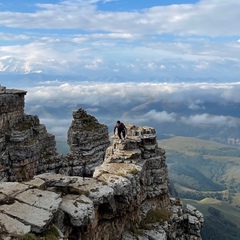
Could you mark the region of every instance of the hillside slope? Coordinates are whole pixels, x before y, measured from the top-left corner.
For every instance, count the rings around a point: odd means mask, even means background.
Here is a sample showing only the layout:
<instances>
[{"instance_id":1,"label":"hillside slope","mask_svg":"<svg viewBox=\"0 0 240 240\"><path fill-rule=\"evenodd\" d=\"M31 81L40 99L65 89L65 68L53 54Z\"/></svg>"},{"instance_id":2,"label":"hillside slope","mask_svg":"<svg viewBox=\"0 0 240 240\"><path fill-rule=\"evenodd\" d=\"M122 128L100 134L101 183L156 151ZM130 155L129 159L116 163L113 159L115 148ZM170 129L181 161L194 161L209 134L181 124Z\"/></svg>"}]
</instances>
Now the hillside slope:
<instances>
[{"instance_id":1,"label":"hillside slope","mask_svg":"<svg viewBox=\"0 0 240 240\"><path fill-rule=\"evenodd\" d=\"M167 160L170 178L175 185L180 197L195 199L200 200L206 197L212 197L227 202L236 206L240 206L240 158L240 148L214 142L194 138L182 137L175 137L170 139L166 139L158 141L159 146L167 150Z\"/></svg>"},{"instance_id":2,"label":"hillside slope","mask_svg":"<svg viewBox=\"0 0 240 240\"><path fill-rule=\"evenodd\" d=\"M202 232L202 236L204 240L235 240L240 239L240 152L240 148L201 139L186 137L174 137L169 139L159 140L158 145L166 150L167 162L169 170L169 177L174 185L179 197L185 198L185 202L194 206L204 214L205 222Z\"/></svg>"},{"instance_id":3,"label":"hillside slope","mask_svg":"<svg viewBox=\"0 0 240 240\"><path fill-rule=\"evenodd\" d=\"M205 220L205 224L201 232L202 238L208 240L238 240L240 236L240 209L239 209L221 201L214 199L207 198L200 201L193 200L187 199L183 199L184 204L190 204L199 209L204 215Z\"/></svg>"}]
</instances>

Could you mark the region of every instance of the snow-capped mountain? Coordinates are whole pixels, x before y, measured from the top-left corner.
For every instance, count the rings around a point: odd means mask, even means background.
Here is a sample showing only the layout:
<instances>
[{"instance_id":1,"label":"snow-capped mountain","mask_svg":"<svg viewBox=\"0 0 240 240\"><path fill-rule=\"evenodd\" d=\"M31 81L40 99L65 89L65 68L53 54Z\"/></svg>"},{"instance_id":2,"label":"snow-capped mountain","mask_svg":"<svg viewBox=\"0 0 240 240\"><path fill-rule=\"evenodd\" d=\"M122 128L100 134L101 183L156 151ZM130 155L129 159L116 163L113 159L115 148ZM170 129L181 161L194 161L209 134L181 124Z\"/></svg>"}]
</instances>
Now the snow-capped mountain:
<instances>
[{"instance_id":1,"label":"snow-capped mountain","mask_svg":"<svg viewBox=\"0 0 240 240\"><path fill-rule=\"evenodd\" d=\"M18 73L22 74L27 73L39 73L43 72L43 70L39 68L38 64L32 62L22 58L18 58L11 56L3 56L5 57L0 57L0 72L5 73Z\"/></svg>"}]
</instances>

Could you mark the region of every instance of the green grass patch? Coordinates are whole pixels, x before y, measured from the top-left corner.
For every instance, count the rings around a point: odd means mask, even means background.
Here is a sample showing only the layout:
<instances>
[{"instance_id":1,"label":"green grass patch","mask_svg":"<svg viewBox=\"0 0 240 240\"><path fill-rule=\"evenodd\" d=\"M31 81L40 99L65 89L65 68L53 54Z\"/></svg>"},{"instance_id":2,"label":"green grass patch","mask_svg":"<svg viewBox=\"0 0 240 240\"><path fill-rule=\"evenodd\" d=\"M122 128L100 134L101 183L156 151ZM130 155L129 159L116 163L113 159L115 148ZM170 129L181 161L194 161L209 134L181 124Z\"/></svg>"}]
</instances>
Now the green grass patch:
<instances>
[{"instance_id":1,"label":"green grass patch","mask_svg":"<svg viewBox=\"0 0 240 240\"><path fill-rule=\"evenodd\" d=\"M151 224L159 222L158 223L162 225L163 225L165 221L170 222L170 217L172 216L172 212L165 208L157 208L155 209L150 209L147 214L145 218L140 222L140 228L147 229L151 228Z\"/></svg>"},{"instance_id":2,"label":"green grass patch","mask_svg":"<svg viewBox=\"0 0 240 240\"><path fill-rule=\"evenodd\" d=\"M59 233L56 227L52 225L53 226L49 226L51 227L47 229L43 235L44 239L45 240L58 240L59 236Z\"/></svg>"},{"instance_id":3,"label":"green grass patch","mask_svg":"<svg viewBox=\"0 0 240 240\"><path fill-rule=\"evenodd\" d=\"M90 204L90 203L85 201L81 199L76 200L78 203L83 204Z\"/></svg>"},{"instance_id":4,"label":"green grass patch","mask_svg":"<svg viewBox=\"0 0 240 240\"><path fill-rule=\"evenodd\" d=\"M40 240L40 237L38 237L34 234L32 233L28 233L26 234L21 238L19 239L22 240Z\"/></svg>"},{"instance_id":5,"label":"green grass patch","mask_svg":"<svg viewBox=\"0 0 240 240\"><path fill-rule=\"evenodd\" d=\"M131 225L129 229L129 230L132 234L135 238L136 237L143 234L142 230L133 225Z\"/></svg>"},{"instance_id":6,"label":"green grass patch","mask_svg":"<svg viewBox=\"0 0 240 240\"><path fill-rule=\"evenodd\" d=\"M201 231L201 235L204 240L236 240L240 239L240 210L230 205L215 199L205 199L201 201L196 201L185 199L183 199L184 203L188 203L194 206L203 213L204 217L204 225Z\"/></svg>"},{"instance_id":7,"label":"green grass patch","mask_svg":"<svg viewBox=\"0 0 240 240\"><path fill-rule=\"evenodd\" d=\"M127 174L137 175L138 174L138 170L135 168L132 169L127 171Z\"/></svg>"},{"instance_id":8,"label":"green grass patch","mask_svg":"<svg viewBox=\"0 0 240 240\"><path fill-rule=\"evenodd\" d=\"M54 225L51 225L46 231L39 235L36 235L32 233L28 233L23 236L24 237L19 238L19 240L58 240L60 235L59 234L58 230L57 229Z\"/></svg>"},{"instance_id":9,"label":"green grass patch","mask_svg":"<svg viewBox=\"0 0 240 240\"><path fill-rule=\"evenodd\" d=\"M19 122L21 123L17 123L14 127L14 129L20 131L24 131L30 129L32 126L32 124L27 122Z\"/></svg>"},{"instance_id":10,"label":"green grass patch","mask_svg":"<svg viewBox=\"0 0 240 240\"><path fill-rule=\"evenodd\" d=\"M188 137L175 137L170 139L166 139L158 141L158 145L166 150L166 155L167 157L166 162L169 166L169 178L174 184L180 198L185 198L199 200L206 198L213 198L230 203L235 206L240 206L239 194L240 192L240 176L239 172L240 166L240 147L236 146L232 146L211 141Z\"/></svg>"},{"instance_id":11,"label":"green grass patch","mask_svg":"<svg viewBox=\"0 0 240 240\"><path fill-rule=\"evenodd\" d=\"M240 147L235 146L231 146L224 144L218 143L213 141L209 141L195 138L187 137L174 137L169 139L159 140L158 143L159 147L164 148L167 152L168 153L168 150L173 150L177 152L182 153L189 156L195 156L200 154L202 156L206 159L210 159L216 161L232 162L239 163L240 151Z\"/></svg>"}]
</instances>

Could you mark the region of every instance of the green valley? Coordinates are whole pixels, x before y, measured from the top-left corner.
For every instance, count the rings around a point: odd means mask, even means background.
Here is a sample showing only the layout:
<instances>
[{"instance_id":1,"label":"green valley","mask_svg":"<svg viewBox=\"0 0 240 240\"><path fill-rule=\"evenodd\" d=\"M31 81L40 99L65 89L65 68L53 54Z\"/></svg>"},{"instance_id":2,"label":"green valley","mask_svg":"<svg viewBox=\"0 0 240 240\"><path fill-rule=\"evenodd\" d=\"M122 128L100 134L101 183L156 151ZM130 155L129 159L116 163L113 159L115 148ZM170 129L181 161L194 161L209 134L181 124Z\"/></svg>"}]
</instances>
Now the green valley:
<instances>
[{"instance_id":1,"label":"green valley","mask_svg":"<svg viewBox=\"0 0 240 240\"><path fill-rule=\"evenodd\" d=\"M169 167L169 177L172 184L180 197L186 202L198 208L204 215L205 221L205 225L202 232L203 239L208 240L227 239L231 240L240 239L240 147L227 145L211 141L188 137L174 137L169 139L159 140L158 145L166 150L168 169ZM229 234L227 238L223 238L227 236L224 231Z\"/></svg>"},{"instance_id":2,"label":"green valley","mask_svg":"<svg viewBox=\"0 0 240 240\"><path fill-rule=\"evenodd\" d=\"M200 201L188 199L182 199L185 204L190 204L196 207L200 211L204 214L205 223L203 228L201 231L201 235L204 240L238 240L240 235L240 209L233 206L224 202L214 199L206 198Z\"/></svg>"}]
</instances>

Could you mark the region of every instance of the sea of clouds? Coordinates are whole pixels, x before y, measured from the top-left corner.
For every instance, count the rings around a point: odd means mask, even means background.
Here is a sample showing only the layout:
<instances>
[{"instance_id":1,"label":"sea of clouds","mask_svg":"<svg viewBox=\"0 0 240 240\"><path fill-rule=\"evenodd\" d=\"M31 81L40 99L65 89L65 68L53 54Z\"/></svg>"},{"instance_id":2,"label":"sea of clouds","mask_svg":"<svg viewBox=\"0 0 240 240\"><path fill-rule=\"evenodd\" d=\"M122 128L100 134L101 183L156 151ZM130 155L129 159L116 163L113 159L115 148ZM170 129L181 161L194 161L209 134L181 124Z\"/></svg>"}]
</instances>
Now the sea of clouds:
<instances>
[{"instance_id":1,"label":"sea of clouds","mask_svg":"<svg viewBox=\"0 0 240 240\"><path fill-rule=\"evenodd\" d=\"M149 125L154 122L159 123L180 121L194 125L205 124L222 126L239 124L239 117L219 113L214 115L204 112L205 104L207 102L217 103L221 105L238 105L240 102L240 83L236 82L232 83L135 83L131 82L125 83L103 83L96 82L66 83L53 81L53 82L43 83L33 87L25 88L27 90L26 103L26 111L30 114L32 113L39 114L42 122L48 127L49 131L57 135L61 135L65 134L72 120L71 112L82 106L90 114L96 116L100 122L107 125L111 128L117 119L121 118L122 122L134 122L134 124ZM178 112L174 112L160 111L157 107L150 109L147 105L160 101L175 104L182 103L190 110L192 114L184 116ZM115 112L115 115L104 114L101 110L103 107L111 112ZM50 109L56 110L56 112L42 111L43 107ZM61 110L61 118L55 114ZM142 115L135 115L140 110ZM201 115L198 111L201 110Z\"/></svg>"}]
</instances>

